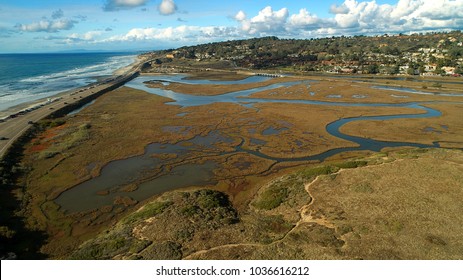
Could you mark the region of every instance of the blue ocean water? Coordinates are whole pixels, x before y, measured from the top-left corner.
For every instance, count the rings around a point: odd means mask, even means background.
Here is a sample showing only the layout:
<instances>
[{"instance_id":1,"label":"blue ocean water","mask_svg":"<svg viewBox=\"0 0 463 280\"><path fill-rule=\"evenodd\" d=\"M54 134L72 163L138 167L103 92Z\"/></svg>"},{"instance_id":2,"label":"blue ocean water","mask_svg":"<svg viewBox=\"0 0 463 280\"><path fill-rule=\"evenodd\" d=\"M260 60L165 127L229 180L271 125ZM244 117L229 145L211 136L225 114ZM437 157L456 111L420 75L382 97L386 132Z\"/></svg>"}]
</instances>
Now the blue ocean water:
<instances>
[{"instance_id":1,"label":"blue ocean water","mask_svg":"<svg viewBox=\"0 0 463 280\"><path fill-rule=\"evenodd\" d=\"M129 65L135 61L136 55L132 53L76 53L68 54L60 53L58 54L0 54L0 111L19 104L51 96L60 92L83 86L96 81L98 77L111 75L116 70Z\"/></svg>"}]
</instances>

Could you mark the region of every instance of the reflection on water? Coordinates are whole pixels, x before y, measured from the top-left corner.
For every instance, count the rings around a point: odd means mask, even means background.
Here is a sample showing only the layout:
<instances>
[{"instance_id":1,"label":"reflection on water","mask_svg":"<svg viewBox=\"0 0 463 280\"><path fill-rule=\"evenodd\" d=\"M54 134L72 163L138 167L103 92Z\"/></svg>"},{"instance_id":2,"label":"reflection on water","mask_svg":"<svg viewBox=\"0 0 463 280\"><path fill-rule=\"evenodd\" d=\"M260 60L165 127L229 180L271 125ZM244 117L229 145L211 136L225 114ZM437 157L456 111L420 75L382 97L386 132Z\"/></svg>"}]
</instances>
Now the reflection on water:
<instances>
[{"instance_id":1,"label":"reflection on water","mask_svg":"<svg viewBox=\"0 0 463 280\"><path fill-rule=\"evenodd\" d=\"M131 157L126 159L112 161L103 168L100 175L82 183L62 193L55 201L64 210L71 212L87 211L105 206L112 205L115 200L121 197L127 197L139 201L143 200L168 189L174 189L188 186L212 183L212 171L217 167L214 162L208 161L202 164L182 164L169 171L165 170L166 161L161 159L161 155L173 154L177 156L185 156L192 151L201 151L202 153L217 154L217 149L214 145L222 143L230 143L234 140L214 131L205 136L197 136L192 139L174 144L166 144L154 143L147 146L143 155ZM156 177L140 184L136 190L127 191L126 187L150 176ZM176 158L171 163L175 163Z\"/></svg>"}]
</instances>

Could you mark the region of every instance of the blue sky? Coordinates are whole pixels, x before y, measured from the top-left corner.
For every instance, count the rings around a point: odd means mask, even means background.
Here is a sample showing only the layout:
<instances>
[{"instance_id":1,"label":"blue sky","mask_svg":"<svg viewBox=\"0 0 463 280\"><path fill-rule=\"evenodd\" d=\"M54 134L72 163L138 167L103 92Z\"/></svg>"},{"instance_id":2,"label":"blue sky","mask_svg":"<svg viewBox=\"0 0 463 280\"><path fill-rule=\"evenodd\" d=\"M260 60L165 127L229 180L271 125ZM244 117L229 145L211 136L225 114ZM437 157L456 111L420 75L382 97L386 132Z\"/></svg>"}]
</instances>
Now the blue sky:
<instances>
[{"instance_id":1,"label":"blue sky","mask_svg":"<svg viewBox=\"0 0 463 280\"><path fill-rule=\"evenodd\" d=\"M38 1L26 0L1 0L0 5L0 53L69 51L78 49L120 51L161 49L219 41L266 36L277 36L281 38L313 38L345 35L422 32L463 29L463 0L381 0L373 1L351 0L331 0L323 1L307 0L297 1L251 0L216 1L204 0L191 1L183 0L45 0Z\"/></svg>"}]
</instances>

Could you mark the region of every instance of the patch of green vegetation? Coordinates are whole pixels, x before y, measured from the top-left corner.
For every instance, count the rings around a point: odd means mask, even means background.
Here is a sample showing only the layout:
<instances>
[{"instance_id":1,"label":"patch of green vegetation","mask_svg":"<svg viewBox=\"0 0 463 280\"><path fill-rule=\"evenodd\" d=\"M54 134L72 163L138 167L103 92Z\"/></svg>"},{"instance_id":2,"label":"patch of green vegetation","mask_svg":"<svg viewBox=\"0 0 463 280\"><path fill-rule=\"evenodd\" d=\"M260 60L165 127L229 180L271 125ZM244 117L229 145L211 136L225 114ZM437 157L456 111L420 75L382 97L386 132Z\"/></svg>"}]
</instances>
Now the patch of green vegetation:
<instances>
[{"instance_id":1,"label":"patch of green vegetation","mask_svg":"<svg viewBox=\"0 0 463 280\"><path fill-rule=\"evenodd\" d=\"M90 137L90 132L91 124L85 123L76 128L73 128L67 131L62 135L60 140L49 148L43 151L38 157L46 159L52 158L57 155L62 153L78 145L84 141L88 140Z\"/></svg>"},{"instance_id":2,"label":"patch of green vegetation","mask_svg":"<svg viewBox=\"0 0 463 280\"><path fill-rule=\"evenodd\" d=\"M179 230L178 230L175 235L175 239L178 241L183 242L190 241L194 235L194 230L191 228L183 228Z\"/></svg>"},{"instance_id":3,"label":"patch of green vegetation","mask_svg":"<svg viewBox=\"0 0 463 280\"><path fill-rule=\"evenodd\" d=\"M239 222L238 213L232 206L226 194L216 191L204 189L192 192L175 192L159 198L155 201L147 204L136 212L129 215L124 218L110 230L84 243L71 257L75 259L111 259L115 258L146 259L180 259L182 255L182 247L196 239L197 235L204 236L215 230L222 230L225 226ZM134 234L134 228L141 229L138 234ZM155 236L151 235L151 231L156 231ZM151 216L156 218L148 221Z\"/></svg>"},{"instance_id":4,"label":"patch of green vegetation","mask_svg":"<svg viewBox=\"0 0 463 280\"><path fill-rule=\"evenodd\" d=\"M98 260L111 259L117 255L129 253L132 254L139 253L151 244L151 241L137 239L131 236L129 228L119 228L114 231L108 233L84 243L80 248L71 255L71 259Z\"/></svg>"},{"instance_id":5,"label":"patch of green vegetation","mask_svg":"<svg viewBox=\"0 0 463 280\"><path fill-rule=\"evenodd\" d=\"M66 123L64 119L44 119L39 121L38 120L37 125L43 130L60 126Z\"/></svg>"},{"instance_id":6,"label":"patch of green vegetation","mask_svg":"<svg viewBox=\"0 0 463 280\"><path fill-rule=\"evenodd\" d=\"M143 259L156 260L178 260L182 258L181 245L175 242L171 241L165 241L167 242L157 243L153 244L147 248L140 254Z\"/></svg>"},{"instance_id":7,"label":"patch of green vegetation","mask_svg":"<svg viewBox=\"0 0 463 280\"><path fill-rule=\"evenodd\" d=\"M83 259L87 260L98 259L103 259L107 258L117 252L126 247L126 241L124 237L120 237L114 236L115 237L100 243L96 243L92 242L92 244L85 246L75 254L72 258L75 259Z\"/></svg>"},{"instance_id":8,"label":"patch of green vegetation","mask_svg":"<svg viewBox=\"0 0 463 280\"><path fill-rule=\"evenodd\" d=\"M257 201L254 202L254 207L264 210L271 210L279 206L283 203L283 202L288 196L288 190L286 187L278 185L273 185L265 190L259 197Z\"/></svg>"},{"instance_id":9,"label":"patch of green vegetation","mask_svg":"<svg viewBox=\"0 0 463 280\"><path fill-rule=\"evenodd\" d=\"M196 193L198 196L197 201L201 208L209 209L228 206L228 200L227 196L223 193L210 190L201 190Z\"/></svg>"},{"instance_id":10,"label":"patch of green vegetation","mask_svg":"<svg viewBox=\"0 0 463 280\"><path fill-rule=\"evenodd\" d=\"M322 175L327 175L339 171L339 167L327 165L321 165L323 166L314 167L300 171L300 175L307 179L311 179L317 176Z\"/></svg>"},{"instance_id":11,"label":"patch of green vegetation","mask_svg":"<svg viewBox=\"0 0 463 280\"><path fill-rule=\"evenodd\" d=\"M217 228L226 224L231 224L236 223L239 219L236 211L231 204L226 194L220 192L207 189L203 189L194 192L189 195L182 194L183 201L177 211L183 216L190 219L203 221L206 225L212 229Z\"/></svg>"},{"instance_id":12,"label":"patch of green vegetation","mask_svg":"<svg viewBox=\"0 0 463 280\"><path fill-rule=\"evenodd\" d=\"M401 150L396 153L398 158L402 158L404 159L408 158L411 159L415 159L419 157L419 155L423 154L429 151L427 150L429 149L423 149L419 148L417 149L407 149Z\"/></svg>"},{"instance_id":13,"label":"patch of green vegetation","mask_svg":"<svg viewBox=\"0 0 463 280\"><path fill-rule=\"evenodd\" d=\"M200 208L195 205L188 205L180 209L180 211L183 215L187 217L191 217L199 213L200 212Z\"/></svg>"},{"instance_id":14,"label":"patch of green vegetation","mask_svg":"<svg viewBox=\"0 0 463 280\"><path fill-rule=\"evenodd\" d=\"M127 224L132 223L138 221L144 220L148 218L153 217L160 214L166 210L169 206L173 204L171 201L164 201L162 202L155 202L147 204L142 208L138 211L126 217L122 220L122 223Z\"/></svg>"},{"instance_id":15,"label":"patch of green vegetation","mask_svg":"<svg viewBox=\"0 0 463 280\"><path fill-rule=\"evenodd\" d=\"M334 164L334 166L335 166L342 169L348 169L360 167L366 166L368 163L369 162L362 160L358 160L360 161L347 161Z\"/></svg>"}]
</instances>

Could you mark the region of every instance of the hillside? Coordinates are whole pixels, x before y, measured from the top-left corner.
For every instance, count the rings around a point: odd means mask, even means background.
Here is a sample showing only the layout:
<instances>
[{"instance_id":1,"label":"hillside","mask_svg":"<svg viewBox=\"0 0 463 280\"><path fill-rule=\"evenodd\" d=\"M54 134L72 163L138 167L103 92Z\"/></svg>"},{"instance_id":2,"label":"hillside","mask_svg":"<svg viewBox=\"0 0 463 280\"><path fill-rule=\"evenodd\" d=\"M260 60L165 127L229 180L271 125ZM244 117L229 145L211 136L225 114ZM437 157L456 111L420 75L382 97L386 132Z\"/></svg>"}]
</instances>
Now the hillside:
<instances>
[{"instance_id":1,"label":"hillside","mask_svg":"<svg viewBox=\"0 0 463 280\"><path fill-rule=\"evenodd\" d=\"M229 62L220 66L225 67L260 69L271 69L293 71L311 71L326 72L384 74L424 74L451 75L463 73L463 35L460 30L447 33L433 33L406 35L401 34L392 36L386 35L371 37L364 36L340 37L301 40L291 39L279 39L275 37L269 37L213 43L149 53L153 59L153 67L164 65L175 65L182 61L194 61L189 65L195 65L195 62L212 63L211 68L216 68L218 62Z\"/></svg>"},{"instance_id":2,"label":"hillside","mask_svg":"<svg viewBox=\"0 0 463 280\"><path fill-rule=\"evenodd\" d=\"M463 246L461 235L463 222L461 217L463 193L463 156L462 151L438 150L412 150L401 152L382 153L354 161L303 168L261 186L259 192L245 205L236 205L223 193L211 190L179 191L168 192L120 221L116 226L83 244L71 257L79 259L287 259L460 259Z\"/></svg>"}]
</instances>

